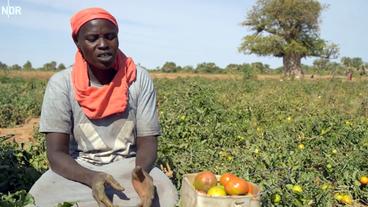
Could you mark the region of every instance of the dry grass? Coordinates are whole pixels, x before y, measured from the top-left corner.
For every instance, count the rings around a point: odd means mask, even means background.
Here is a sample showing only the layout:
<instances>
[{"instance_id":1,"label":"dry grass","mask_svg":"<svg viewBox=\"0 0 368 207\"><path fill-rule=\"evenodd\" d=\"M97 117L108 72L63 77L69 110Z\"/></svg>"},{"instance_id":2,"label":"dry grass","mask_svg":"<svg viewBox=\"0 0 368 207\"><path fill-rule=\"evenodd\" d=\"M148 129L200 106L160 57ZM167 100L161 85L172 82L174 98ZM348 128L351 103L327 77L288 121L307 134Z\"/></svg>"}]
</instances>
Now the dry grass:
<instances>
[{"instance_id":1,"label":"dry grass","mask_svg":"<svg viewBox=\"0 0 368 207\"><path fill-rule=\"evenodd\" d=\"M208 79L213 80L238 80L243 78L242 73L236 74L216 74L194 73L171 73L151 72L150 74L153 79L158 78L164 78L171 79L182 78L199 77ZM8 71L0 70L0 76L16 77L20 77L26 79L36 79L47 80L56 72L50 71ZM257 75L257 80L283 80L283 75ZM332 77L328 75L321 76L316 74L312 79L310 75L305 75L302 80L330 80ZM352 79L355 80L368 80L368 77L357 77L357 76ZM340 79L346 79L346 76L336 76L333 78Z\"/></svg>"},{"instance_id":2,"label":"dry grass","mask_svg":"<svg viewBox=\"0 0 368 207\"><path fill-rule=\"evenodd\" d=\"M155 73L150 73L151 77L155 79L156 78L165 78L169 79L184 78L199 77L208 79L213 80L220 80L237 79L241 79L243 75L239 74L210 74L192 73L165 73L153 72Z\"/></svg>"},{"instance_id":3,"label":"dry grass","mask_svg":"<svg viewBox=\"0 0 368 207\"><path fill-rule=\"evenodd\" d=\"M8 71L0 70L0 76L15 77L20 77L26 79L39 79L46 80L50 78L55 72L51 71Z\"/></svg>"}]
</instances>

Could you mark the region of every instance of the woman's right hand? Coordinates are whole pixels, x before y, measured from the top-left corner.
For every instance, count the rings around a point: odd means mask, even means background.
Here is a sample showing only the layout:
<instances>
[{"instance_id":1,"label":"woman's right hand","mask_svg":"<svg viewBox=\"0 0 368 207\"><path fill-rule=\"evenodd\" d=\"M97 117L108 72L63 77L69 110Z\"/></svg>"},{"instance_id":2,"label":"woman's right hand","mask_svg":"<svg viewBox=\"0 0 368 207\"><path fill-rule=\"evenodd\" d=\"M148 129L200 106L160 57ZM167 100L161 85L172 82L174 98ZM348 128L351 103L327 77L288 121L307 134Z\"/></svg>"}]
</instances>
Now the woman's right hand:
<instances>
[{"instance_id":1,"label":"woman's right hand","mask_svg":"<svg viewBox=\"0 0 368 207\"><path fill-rule=\"evenodd\" d=\"M123 191L124 189L111 175L103 172L99 172L94 175L93 176L91 182L92 193L94 198L97 202L99 206L100 207L104 207L102 206L109 207L113 207L113 205L110 200L107 196L105 192L105 185L109 185L113 188L119 191Z\"/></svg>"}]
</instances>

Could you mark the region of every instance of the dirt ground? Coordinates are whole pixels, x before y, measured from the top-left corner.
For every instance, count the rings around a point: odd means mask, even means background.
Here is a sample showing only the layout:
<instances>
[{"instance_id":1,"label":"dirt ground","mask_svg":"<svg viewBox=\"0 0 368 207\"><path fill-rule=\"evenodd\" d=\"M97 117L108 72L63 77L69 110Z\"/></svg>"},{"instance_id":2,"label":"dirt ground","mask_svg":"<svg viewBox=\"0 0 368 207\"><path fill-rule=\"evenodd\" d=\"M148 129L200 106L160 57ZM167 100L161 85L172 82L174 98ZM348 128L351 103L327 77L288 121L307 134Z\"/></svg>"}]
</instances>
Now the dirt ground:
<instances>
[{"instance_id":1,"label":"dirt ground","mask_svg":"<svg viewBox=\"0 0 368 207\"><path fill-rule=\"evenodd\" d=\"M23 125L12 128L0 128L0 137L7 137L9 141L11 140L20 143L25 143L30 142L33 138L33 134L35 129L38 128L39 120L39 118L31 118L25 121L27 122Z\"/></svg>"}]
</instances>

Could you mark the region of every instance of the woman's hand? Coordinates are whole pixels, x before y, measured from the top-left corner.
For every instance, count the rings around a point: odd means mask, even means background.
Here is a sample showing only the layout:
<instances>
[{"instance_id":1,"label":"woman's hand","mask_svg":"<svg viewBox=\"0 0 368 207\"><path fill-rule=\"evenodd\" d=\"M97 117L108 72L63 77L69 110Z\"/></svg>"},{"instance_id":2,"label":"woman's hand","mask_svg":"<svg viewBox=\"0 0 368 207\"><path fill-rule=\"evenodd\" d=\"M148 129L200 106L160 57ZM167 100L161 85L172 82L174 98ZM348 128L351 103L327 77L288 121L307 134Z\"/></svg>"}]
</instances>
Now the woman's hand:
<instances>
[{"instance_id":1,"label":"woman's hand","mask_svg":"<svg viewBox=\"0 0 368 207\"><path fill-rule=\"evenodd\" d=\"M92 192L93 196L97 202L100 207L113 207L113 205L110 200L105 193L105 185L109 185L113 188L119 191L123 191L124 189L112 176L106 173L101 172L97 172L92 178L91 183Z\"/></svg>"},{"instance_id":2,"label":"woman's hand","mask_svg":"<svg viewBox=\"0 0 368 207\"><path fill-rule=\"evenodd\" d=\"M132 183L134 188L139 196L141 200L141 206L144 207L151 207L153 199L154 199L154 189L153 180L151 176L144 170L140 166L136 166L133 170L132 175Z\"/></svg>"}]
</instances>

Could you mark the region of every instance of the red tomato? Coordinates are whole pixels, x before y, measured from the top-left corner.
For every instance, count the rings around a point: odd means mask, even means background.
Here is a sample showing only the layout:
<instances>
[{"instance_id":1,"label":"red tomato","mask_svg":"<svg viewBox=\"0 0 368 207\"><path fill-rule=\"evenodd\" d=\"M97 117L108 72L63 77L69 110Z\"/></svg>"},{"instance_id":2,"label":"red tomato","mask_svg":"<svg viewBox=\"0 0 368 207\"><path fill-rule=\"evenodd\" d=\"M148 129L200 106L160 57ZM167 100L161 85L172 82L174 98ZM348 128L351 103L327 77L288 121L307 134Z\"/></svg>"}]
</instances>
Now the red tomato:
<instances>
[{"instance_id":1,"label":"red tomato","mask_svg":"<svg viewBox=\"0 0 368 207\"><path fill-rule=\"evenodd\" d=\"M231 179L236 178L238 177L231 173L224 173L220 178L220 184L224 186L225 186Z\"/></svg>"},{"instance_id":2,"label":"red tomato","mask_svg":"<svg viewBox=\"0 0 368 207\"><path fill-rule=\"evenodd\" d=\"M249 189L248 190L248 194L257 195L259 194L259 189L255 186L253 186L255 185L249 182L247 182L248 184Z\"/></svg>"},{"instance_id":3,"label":"red tomato","mask_svg":"<svg viewBox=\"0 0 368 207\"><path fill-rule=\"evenodd\" d=\"M194 182L193 184L196 190L205 192L206 194L209 189L217 184L217 180L215 175L212 172L208 171L204 171L199 173L195 176Z\"/></svg>"},{"instance_id":4,"label":"red tomato","mask_svg":"<svg viewBox=\"0 0 368 207\"><path fill-rule=\"evenodd\" d=\"M231 179L225 186L225 190L227 194L232 195L244 195L248 193L249 191L249 186L248 182L243 179L239 178L233 178L235 179Z\"/></svg>"}]
</instances>

